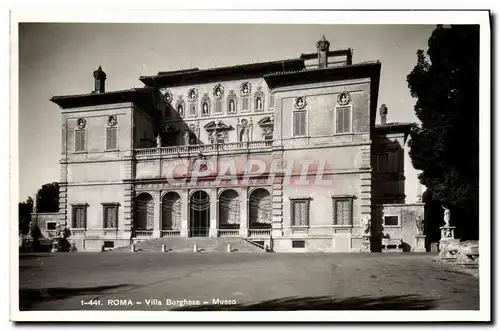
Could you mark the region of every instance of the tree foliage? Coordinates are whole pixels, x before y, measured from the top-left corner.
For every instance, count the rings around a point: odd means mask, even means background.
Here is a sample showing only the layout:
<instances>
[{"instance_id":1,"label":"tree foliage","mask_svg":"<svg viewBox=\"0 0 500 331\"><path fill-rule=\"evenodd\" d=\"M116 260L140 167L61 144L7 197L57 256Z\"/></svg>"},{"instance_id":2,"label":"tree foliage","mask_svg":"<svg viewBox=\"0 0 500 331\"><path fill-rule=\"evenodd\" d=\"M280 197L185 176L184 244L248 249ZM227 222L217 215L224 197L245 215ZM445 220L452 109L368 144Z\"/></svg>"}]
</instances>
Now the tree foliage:
<instances>
[{"instance_id":1,"label":"tree foliage","mask_svg":"<svg viewBox=\"0 0 500 331\"><path fill-rule=\"evenodd\" d=\"M18 204L19 218L19 232L23 234L27 234L29 230L29 224L31 220L31 213L33 209L33 199L29 196L25 202L21 202Z\"/></svg>"},{"instance_id":2,"label":"tree foliage","mask_svg":"<svg viewBox=\"0 0 500 331\"><path fill-rule=\"evenodd\" d=\"M38 190L37 203L37 209L39 213L55 212L59 211L59 186L57 182L45 184Z\"/></svg>"},{"instance_id":3,"label":"tree foliage","mask_svg":"<svg viewBox=\"0 0 500 331\"><path fill-rule=\"evenodd\" d=\"M432 199L451 209L451 223L456 225L463 239L472 239L478 235L479 171L479 26L455 25L447 27L438 26L433 32L428 42L427 58L422 50L417 51L417 64L407 77L408 85L412 96L417 99L414 109L421 124L412 126L409 143L411 160L415 168L421 170L420 180L432 193Z\"/></svg>"}]
</instances>

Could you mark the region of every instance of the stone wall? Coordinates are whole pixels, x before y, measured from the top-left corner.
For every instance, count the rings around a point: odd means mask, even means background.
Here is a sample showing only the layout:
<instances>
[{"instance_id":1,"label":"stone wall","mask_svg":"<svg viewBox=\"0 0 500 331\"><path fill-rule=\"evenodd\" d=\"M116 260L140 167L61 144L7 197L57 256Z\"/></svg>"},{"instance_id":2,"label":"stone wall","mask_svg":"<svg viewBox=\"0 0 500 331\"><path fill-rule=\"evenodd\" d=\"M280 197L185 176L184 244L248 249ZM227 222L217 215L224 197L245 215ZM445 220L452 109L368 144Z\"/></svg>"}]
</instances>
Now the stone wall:
<instances>
[{"instance_id":1,"label":"stone wall","mask_svg":"<svg viewBox=\"0 0 500 331\"><path fill-rule=\"evenodd\" d=\"M31 213L31 219L33 223L37 223L43 237L48 238L55 233L55 229L58 223L59 212L55 212L51 213Z\"/></svg>"},{"instance_id":2,"label":"stone wall","mask_svg":"<svg viewBox=\"0 0 500 331\"><path fill-rule=\"evenodd\" d=\"M415 236L418 235L416 224L417 217L424 217L424 203L416 203L414 204L389 204L377 205L375 206L372 220L372 251L376 251L380 248L382 236L383 237L394 239L401 239L403 251L407 252L414 251L415 245ZM393 216L398 218L398 225L384 225L383 218Z\"/></svg>"}]
</instances>

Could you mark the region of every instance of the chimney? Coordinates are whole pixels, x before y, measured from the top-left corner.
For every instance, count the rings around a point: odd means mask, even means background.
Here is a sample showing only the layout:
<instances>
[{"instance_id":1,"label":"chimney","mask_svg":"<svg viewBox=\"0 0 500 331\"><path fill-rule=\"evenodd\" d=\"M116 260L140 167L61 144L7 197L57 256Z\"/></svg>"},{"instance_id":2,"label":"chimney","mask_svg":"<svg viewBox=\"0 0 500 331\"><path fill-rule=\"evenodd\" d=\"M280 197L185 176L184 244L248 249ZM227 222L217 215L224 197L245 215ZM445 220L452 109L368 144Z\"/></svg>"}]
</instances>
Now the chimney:
<instances>
[{"instance_id":1,"label":"chimney","mask_svg":"<svg viewBox=\"0 0 500 331\"><path fill-rule=\"evenodd\" d=\"M387 116L388 110L386 105L384 104L382 104L379 111L380 112L381 124L384 125L387 123Z\"/></svg>"},{"instance_id":2,"label":"chimney","mask_svg":"<svg viewBox=\"0 0 500 331\"><path fill-rule=\"evenodd\" d=\"M93 72L93 74L95 81L95 85L93 93L104 93L105 91L105 85L106 75L104 71L102 69L100 65L98 68L98 69Z\"/></svg>"},{"instance_id":3,"label":"chimney","mask_svg":"<svg viewBox=\"0 0 500 331\"><path fill-rule=\"evenodd\" d=\"M323 35L321 41L320 39L317 43L318 59L318 68L326 68L327 66L327 60L330 43L326 39L324 35Z\"/></svg>"}]
</instances>

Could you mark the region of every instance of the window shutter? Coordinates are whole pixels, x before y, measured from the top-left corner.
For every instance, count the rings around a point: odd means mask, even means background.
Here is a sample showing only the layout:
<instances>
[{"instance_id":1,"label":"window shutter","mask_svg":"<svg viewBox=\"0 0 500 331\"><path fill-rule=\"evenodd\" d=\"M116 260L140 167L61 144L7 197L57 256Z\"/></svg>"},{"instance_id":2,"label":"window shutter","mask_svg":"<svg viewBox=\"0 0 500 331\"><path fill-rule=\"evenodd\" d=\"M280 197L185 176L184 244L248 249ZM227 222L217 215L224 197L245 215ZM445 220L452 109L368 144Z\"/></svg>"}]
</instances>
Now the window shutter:
<instances>
[{"instance_id":1,"label":"window shutter","mask_svg":"<svg viewBox=\"0 0 500 331\"><path fill-rule=\"evenodd\" d=\"M301 130L300 135L305 135L306 133L306 113L305 111L301 111L300 113L301 119L300 121L301 125Z\"/></svg>"},{"instance_id":2,"label":"window shutter","mask_svg":"<svg viewBox=\"0 0 500 331\"><path fill-rule=\"evenodd\" d=\"M350 114L350 110L347 108L345 108L344 110L343 117L344 115L343 124L343 132L348 133L346 132L351 132Z\"/></svg>"},{"instance_id":3,"label":"window shutter","mask_svg":"<svg viewBox=\"0 0 500 331\"><path fill-rule=\"evenodd\" d=\"M191 103L189 109L189 116L195 117L197 114L197 110L196 103Z\"/></svg>"},{"instance_id":4,"label":"window shutter","mask_svg":"<svg viewBox=\"0 0 500 331\"><path fill-rule=\"evenodd\" d=\"M115 127L109 127L107 128L106 143L106 149L108 150L117 149L117 128Z\"/></svg>"},{"instance_id":5,"label":"window shutter","mask_svg":"<svg viewBox=\"0 0 500 331\"><path fill-rule=\"evenodd\" d=\"M117 207L115 206L106 206L104 215L105 215L104 226L106 228L117 228Z\"/></svg>"},{"instance_id":6,"label":"window shutter","mask_svg":"<svg viewBox=\"0 0 500 331\"><path fill-rule=\"evenodd\" d=\"M215 113L222 113L222 101L220 100L216 100L215 103Z\"/></svg>"},{"instance_id":7,"label":"window shutter","mask_svg":"<svg viewBox=\"0 0 500 331\"><path fill-rule=\"evenodd\" d=\"M243 97L242 100L242 110L249 110L250 106L249 108L249 97Z\"/></svg>"},{"instance_id":8,"label":"window shutter","mask_svg":"<svg viewBox=\"0 0 500 331\"><path fill-rule=\"evenodd\" d=\"M85 131L83 130L79 130L75 131L75 151L85 151Z\"/></svg>"},{"instance_id":9,"label":"window shutter","mask_svg":"<svg viewBox=\"0 0 500 331\"><path fill-rule=\"evenodd\" d=\"M337 108L336 115L336 129L337 133L339 133L343 132L343 122L342 124L343 117L341 116L342 114L342 110L341 108Z\"/></svg>"},{"instance_id":10,"label":"window shutter","mask_svg":"<svg viewBox=\"0 0 500 331\"><path fill-rule=\"evenodd\" d=\"M76 228L86 228L86 209L85 207L77 206L78 207L73 207L73 227Z\"/></svg>"},{"instance_id":11,"label":"window shutter","mask_svg":"<svg viewBox=\"0 0 500 331\"><path fill-rule=\"evenodd\" d=\"M353 205L351 197L347 199L343 198L344 199L333 199L333 225L352 225L352 211Z\"/></svg>"}]
</instances>

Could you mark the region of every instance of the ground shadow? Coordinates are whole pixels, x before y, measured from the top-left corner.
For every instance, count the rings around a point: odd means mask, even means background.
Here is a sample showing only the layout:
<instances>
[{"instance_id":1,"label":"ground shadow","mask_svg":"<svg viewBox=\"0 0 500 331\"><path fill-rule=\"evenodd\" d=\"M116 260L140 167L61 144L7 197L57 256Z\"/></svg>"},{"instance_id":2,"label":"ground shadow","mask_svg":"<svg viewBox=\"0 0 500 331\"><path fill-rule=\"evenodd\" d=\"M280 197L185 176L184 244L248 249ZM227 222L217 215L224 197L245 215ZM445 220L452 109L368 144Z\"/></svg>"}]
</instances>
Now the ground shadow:
<instances>
[{"instance_id":1,"label":"ground shadow","mask_svg":"<svg viewBox=\"0 0 500 331\"><path fill-rule=\"evenodd\" d=\"M173 310L192 311L283 311L306 310L425 310L437 307L432 299L423 298L417 295L400 295L395 296L367 297L369 296L342 298L344 299L336 299L330 296L304 297L288 297L264 301L258 303L230 305L226 306L218 305L208 305L184 307Z\"/></svg>"},{"instance_id":2,"label":"ground shadow","mask_svg":"<svg viewBox=\"0 0 500 331\"><path fill-rule=\"evenodd\" d=\"M78 288L57 288L35 289L19 289L19 308L21 311L30 309L35 304L42 302L44 302L65 299L76 296L85 295L106 294L106 291L115 290L119 288L130 287L131 285L124 284L120 285Z\"/></svg>"},{"instance_id":3,"label":"ground shadow","mask_svg":"<svg viewBox=\"0 0 500 331\"><path fill-rule=\"evenodd\" d=\"M20 253L19 256L19 260L28 260L37 259L41 258L54 257L54 254L48 253Z\"/></svg>"}]
</instances>

